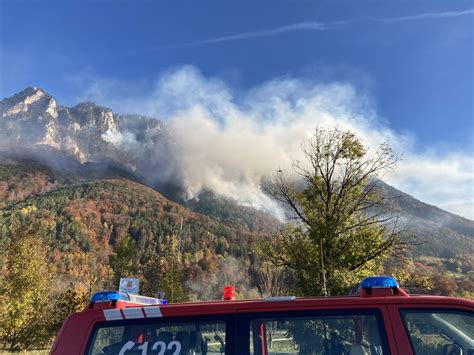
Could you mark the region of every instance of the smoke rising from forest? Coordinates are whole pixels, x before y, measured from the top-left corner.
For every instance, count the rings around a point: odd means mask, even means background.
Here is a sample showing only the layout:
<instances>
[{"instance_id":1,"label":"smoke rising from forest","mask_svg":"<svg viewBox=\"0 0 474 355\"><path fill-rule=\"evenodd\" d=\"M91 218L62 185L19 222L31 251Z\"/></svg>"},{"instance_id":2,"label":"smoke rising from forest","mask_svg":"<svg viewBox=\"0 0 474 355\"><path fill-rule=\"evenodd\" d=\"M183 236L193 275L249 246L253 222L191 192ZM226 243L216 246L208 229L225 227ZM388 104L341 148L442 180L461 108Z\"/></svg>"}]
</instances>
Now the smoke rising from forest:
<instances>
[{"instance_id":1,"label":"smoke rising from forest","mask_svg":"<svg viewBox=\"0 0 474 355\"><path fill-rule=\"evenodd\" d=\"M202 189L209 189L219 194L233 198L246 205L273 210L277 207L262 190L261 183L272 176L276 170L282 169L292 173L292 161L302 159L302 147L316 127L331 128L335 126L354 131L372 151L385 141L398 153L404 156L396 171L384 177L385 181L425 201L435 204L457 203L474 194L474 159L466 154L455 152L437 152L428 148L421 153L414 150L415 137L393 132L378 115L369 96L346 83L319 84L310 80L294 78L278 78L243 92L238 92L219 79L204 77L195 67L187 66L166 73L143 95L131 95L116 88L125 86L114 80L93 80L80 98L96 100L121 112L139 112L161 119L171 132L174 142L167 157L163 157L163 151L156 153L167 160L167 178L176 179L184 186L188 197L196 197ZM156 177L161 180L160 172L155 172Z\"/></svg>"},{"instance_id":2,"label":"smoke rising from forest","mask_svg":"<svg viewBox=\"0 0 474 355\"><path fill-rule=\"evenodd\" d=\"M109 129L95 138L114 146L123 153L129 167L136 160L139 174L153 184L169 184L181 187L187 198L197 197L201 191L208 190L236 200L241 204L271 211L281 218L281 212L276 203L263 191L262 183L271 179L277 170L284 170L290 177L293 172L292 165L295 160L304 160L302 148L317 127L331 129L336 126L355 132L372 152L386 142L403 158L396 169L382 178L388 183L426 202L437 205L472 205L474 193L474 158L465 153L448 150L438 151L432 147L426 147L422 150L416 149L416 137L395 132L377 113L370 95L347 83L319 83L313 80L289 77L277 78L246 90L237 90L220 79L205 77L195 67L187 66L165 72L154 82L125 83L117 80L99 79L81 73L81 94L74 103L88 100L110 107L115 112L144 114L163 121L163 131L149 128L150 123L132 115L120 120L120 130ZM19 131L25 132L25 137L44 135L45 124L40 119L36 121L18 120ZM1 151L23 149L7 142L16 135L0 131ZM34 148L35 153L54 166L69 163L50 158L47 150Z\"/></svg>"}]
</instances>

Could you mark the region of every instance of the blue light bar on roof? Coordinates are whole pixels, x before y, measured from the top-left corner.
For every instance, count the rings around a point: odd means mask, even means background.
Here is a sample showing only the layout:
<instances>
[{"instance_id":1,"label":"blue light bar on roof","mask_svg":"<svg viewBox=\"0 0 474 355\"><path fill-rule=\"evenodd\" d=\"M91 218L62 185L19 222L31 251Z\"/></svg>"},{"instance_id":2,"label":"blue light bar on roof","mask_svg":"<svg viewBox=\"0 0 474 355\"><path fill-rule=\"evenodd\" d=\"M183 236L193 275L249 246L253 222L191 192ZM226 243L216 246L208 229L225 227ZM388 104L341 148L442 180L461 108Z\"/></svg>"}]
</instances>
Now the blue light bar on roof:
<instances>
[{"instance_id":1,"label":"blue light bar on roof","mask_svg":"<svg viewBox=\"0 0 474 355\"><path fill-rule=\"evenodd\" d=\"M90 303L104 302L119 301L130 301L129 295L126 293L115 291L104 291L102 292L98 292L93 295L90 301Z\"/></svg>"},{"instance_id":2,"label":"blue light bar on roof","mask_svg":"<svg viewBox=\"0 0 474 355\"><path fill-rule=\"evenodd\" d=\"M126 293L118 291L105 291L101 292L98 292L93 295L89 303L105 302L120 301L130 302L139 304L150 305L167 304L166 300Z\"/></svg>"},{"instance_id":3,"label":"blue light bar on roof","mask_svg":"<svg viewBox=\"0 0 474 355\"><path fill-rule=\"evenodd\" d=\"M364 289L381 288L398 288L399 286L397 282L393 277L389 276L377 276L373 277L369 277L364 279L360 284L360 288Z\"/></svg>"},{"instance_id":4,"label":"blue light bar on roof","mask_svg":"<svg viewBox=\"0 0 474 355\"><path fill-rule=\"evenodd\" d=\"M395 288L399 288L397 281L393 277L389 276L376 276L374 277L368 277L358 284L354 289L349 292L349 295L356 295L359 291L363 289L367 290L377 288L388 288L392 289Z\"/></svg>"}]
</instances>

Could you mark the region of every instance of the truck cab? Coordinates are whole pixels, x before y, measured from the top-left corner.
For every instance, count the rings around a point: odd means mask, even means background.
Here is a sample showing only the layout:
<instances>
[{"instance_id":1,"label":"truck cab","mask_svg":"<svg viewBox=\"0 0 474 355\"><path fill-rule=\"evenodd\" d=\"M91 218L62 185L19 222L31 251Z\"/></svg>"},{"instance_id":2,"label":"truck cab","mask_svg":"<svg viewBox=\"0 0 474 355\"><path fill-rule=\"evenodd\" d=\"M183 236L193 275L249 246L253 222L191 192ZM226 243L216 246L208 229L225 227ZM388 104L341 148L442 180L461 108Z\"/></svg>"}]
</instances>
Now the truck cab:
<instances>
[{"instance_id":1,"label":"truck cab","mask_svg":"<svg viewBox=\"0 0 474 355\"><path fill-rule=\"evenodd\" d=\"M400 288L394 279L389 277L374 277L364 280L348 297L321 297L301 298L290 296L271 297L257 300L227 300L207 302L168 304L163 300L114 291L99 292L93 296L88 307L81 312L72 315L66 320L53 345L51 354L123 355L234 354L276 355L303 354L368 355L391 354L407 354L474 355L474 301L465 299L435 296L410 295Z\"/></svg>"}]
</instances>

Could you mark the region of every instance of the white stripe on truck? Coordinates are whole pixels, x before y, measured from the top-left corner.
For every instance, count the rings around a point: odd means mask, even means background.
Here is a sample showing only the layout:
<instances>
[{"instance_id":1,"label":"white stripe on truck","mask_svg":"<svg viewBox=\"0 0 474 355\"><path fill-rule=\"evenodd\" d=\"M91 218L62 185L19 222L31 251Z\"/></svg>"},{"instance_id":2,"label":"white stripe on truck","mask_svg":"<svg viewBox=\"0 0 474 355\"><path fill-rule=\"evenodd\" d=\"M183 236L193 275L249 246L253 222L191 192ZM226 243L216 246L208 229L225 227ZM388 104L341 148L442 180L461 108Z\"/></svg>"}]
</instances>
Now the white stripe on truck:
<instances>
[{"instance_id":1,"label":"white stripe on truck","mask_svg":"<svg viewBox=\"0 0 474 355\"><path fill-rule=\"evenodd\" d=\"M144 307L143 309L147 318L163 317L162 316L162 314L160 308L156 306L151 306L153 307Z\"/></svg>"},{"instance_id":2,"label":"white stripe on truck","mask_svg":"<svg viewBox=\"0 0 474 355\"><path fill-rule=\"evenodd\" d=\"M163 317L161 312L160 307L154 306L147 307L135 307L119 309L107 309L103 311L105 319L108 321L117 320L130 319L153 318Z\"/></svg>"},{"instance_id":3,"label":"white stripe on truck","mask_svg":"<svg viewBox=\"0 0 474 355\"><path fill-rule=\"evenodd\" d=\"M121 320L123 319L120 309L107 309L103 311L105 319L108 321L117 320Z\"/></svg>"},{"instance_id":4,"label":"white stripe on truck","mask_svg":"<svg viewBox=\"0 0 474 355\"><path fill-rule=\"evenodd\" d=\"M141 307L134 307L132 308L123 308L122 311L123 314L125 319L137 319L144 318L144 315Z\"/></svg>"}]
</instances>

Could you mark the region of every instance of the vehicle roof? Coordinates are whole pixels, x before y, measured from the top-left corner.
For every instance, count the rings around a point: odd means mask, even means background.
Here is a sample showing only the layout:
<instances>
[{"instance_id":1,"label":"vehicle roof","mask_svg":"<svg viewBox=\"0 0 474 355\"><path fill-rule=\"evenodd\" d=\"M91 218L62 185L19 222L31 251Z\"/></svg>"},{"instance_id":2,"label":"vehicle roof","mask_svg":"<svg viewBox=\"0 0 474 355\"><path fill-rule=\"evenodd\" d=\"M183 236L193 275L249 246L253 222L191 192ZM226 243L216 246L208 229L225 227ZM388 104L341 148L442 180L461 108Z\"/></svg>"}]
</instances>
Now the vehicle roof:
<instances>
[{"instance_id":1,"label":"vehicle roof","mask_svg":"<svg viewBox=\"0 0 474 355\"><path fill-rule=\"evenodd\" d=\"M333 297L298 297L291 300L269 300L264 299L221 301L207 301L179 303L159 305L164 317L194 315L206 315L232 313L265 312L292 310L323 309L330 309L364 307L393 304L416 305L421 307L425 305L444 307L458 306L470 308L474 308L474 301L460 298L437 296L415 295L411 296L394 296L380 297L376 296L368 297L351 296ZM154 307L151 306L119 301L114 306L109 302L99 303L95 304L93 310L100 310L113 308L148 307Z\"/></svg>"}]
</instances>

